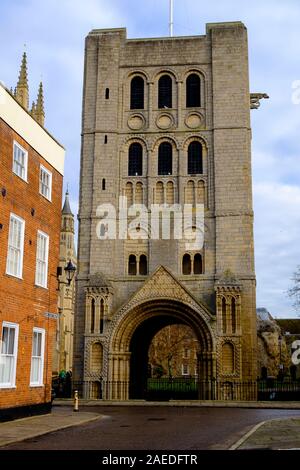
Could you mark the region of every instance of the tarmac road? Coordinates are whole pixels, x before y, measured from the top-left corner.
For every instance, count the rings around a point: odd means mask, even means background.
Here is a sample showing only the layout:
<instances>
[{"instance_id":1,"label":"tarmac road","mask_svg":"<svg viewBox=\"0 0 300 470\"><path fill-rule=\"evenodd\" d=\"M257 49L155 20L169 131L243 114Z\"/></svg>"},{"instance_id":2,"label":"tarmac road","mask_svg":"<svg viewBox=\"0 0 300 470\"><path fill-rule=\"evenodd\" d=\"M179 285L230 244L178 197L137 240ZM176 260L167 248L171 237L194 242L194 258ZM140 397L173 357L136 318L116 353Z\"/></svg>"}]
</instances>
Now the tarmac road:
<instances>
[{"instance_id":1,"label":"tarmac road","mask_svg":"<svg viewBox=\"0 0 300 470\"><path fill-rule=\"evenodd\" d=\"M248 409L226 408L195 408L173 407L120 407L98 406L96 407L87 407L89 412L97 413L104 415L102 419L75 427L62 430L7 446L2 449L9 450L131 450L192 450L215 449L227 449L255 425L259 422L275 418L300 417L300 410ZM81 411L87 411L87 408L81 407Z\"/></svg>"}]
</instances>

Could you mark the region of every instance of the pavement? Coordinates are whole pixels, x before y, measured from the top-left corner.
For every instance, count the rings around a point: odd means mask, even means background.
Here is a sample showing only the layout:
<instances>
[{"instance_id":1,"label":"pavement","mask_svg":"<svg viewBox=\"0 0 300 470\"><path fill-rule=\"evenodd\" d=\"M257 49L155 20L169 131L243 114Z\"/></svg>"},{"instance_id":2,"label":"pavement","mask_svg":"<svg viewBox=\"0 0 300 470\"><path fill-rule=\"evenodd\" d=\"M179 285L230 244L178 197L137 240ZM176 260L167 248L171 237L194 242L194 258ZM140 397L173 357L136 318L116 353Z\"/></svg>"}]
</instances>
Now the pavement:
<instances>
[{"instance_id":1,"label":"pavement","mask_svg":"<svg viewBox=\"0 0 300 470\"><path fill-rule=\"evenodd\" d=\"M52 407L52 412L48 414L24 418L16 420L0 423L0 447L2 447L36 437L75 426L77 426L101 419L102 417L99 413L87 412L75 412L69 408Z\"/></svg>"},{"instance_id":2,"label":"pavement","mask_svg":"<svg viewBox=\"0 0 300 470\"><path fill-rule=\"evenodd\" d=\"M300 417L295 418L279 419L275 419L262 422L255 426L230 448L230 450L300 450Z\"/></svg>"},{"instance_id":3,"label":"pavement","mask_svg":"<svg viewBox=\"0 0 300 470\"><path fill-rule=\"evenodd\" d=\"M203 401L197 400L171 400L162 402L141 400L125 400L121 401L113 400L102 400L80 399L80 406L91 407L99 406L104 407L118 406L127 407L177 407L224 408L241 408L264 409L285 409L292 410L290 409L300 410L300 401L285 401L235 401L207 400ZM56 406L73 406L74 399L55 399L53 403Z\"/></svg>"},{"instance_id":4,"label":"pavement","mask_svg":"<svg viewBox=\"0 0 300 470\"><path fill-rule=\"evenodd\" d=\"M147 417L149 413L148 421L160 420L160 428L163 424L162 409L156 402L156 409L161 409L159 418L151 416L156 410L138 408L123 408L115 407L109 408L95 407L95 402L90 402L94 404L94 409L82 407L78 413L74 412L72 406L54 406L50 414L26 418L8 422L0 423L0 447L4 447L18 443L21 448L39 448L39 440L20 444L23 441L70 428L90 423L90 428L85 427L85 434L73 431L72 438L74 442L79 443L78 439L84 440L84 435L87 434L87 438L91 443L97 425L99 439L104 440L106 433L111 445L115 438L115 443L118 449L120 443L118 439L122 432L121 427L130 428L128 418L132 417L132 413L138 413L141 417ZM203 443L204 447L195 448L204 448L238 450L277 449L295 449L300 450L300 415L296 416L290 406L289 412L281 411L265 411L261 409L255 413L260 413L261 419L268 418L284 413L290 417L283 416L279 418L262 421L256 418L256 424L248 426L246 430L243 422L244 433L236 434L236 439L225 441L222 446L208 444L213 442L211 436ZM224 412L224 426L230 425L228 412L233 420L238 419L238 410L230 410L225 408L219 411L211 409L211 413L207 407L203 411L203 418L196 423L195 433L199 434L201 423L206 415L209 420L221 419ZM164 402L166 417L171 414L166 410L176 410L174 425L183 413L188 413L189 407L167 407ZM48 449L55 448L55 441L59 438L53 433L51 438L47 436ZM59 434L60 445L66 448L73 448L68 446L68 439L64 439L65 434ZM168 437L172 422L166 420L166 434ZM162 448L167 449L171 442L167 439L161 443ZM117 429L110 430L110 426L116 421ZM109 420L104 419L107 413L113 418ZM150 434L146 439L145 444L149 444ZM148 430L153 437L153 428ZM94 448L100 448L97 441ZM188 415L188 424L192 418ZM234 430L228 429L229 435ZM186 441L183 446L188 449ZM89 438L89 429L92 434ZM236 443L232 443L239 437ZM130 432L126 428L126 433ZM251 413L256 412L252 409ZM246 413L246 410L240 412Z\"/></svg>"}]
</instances>

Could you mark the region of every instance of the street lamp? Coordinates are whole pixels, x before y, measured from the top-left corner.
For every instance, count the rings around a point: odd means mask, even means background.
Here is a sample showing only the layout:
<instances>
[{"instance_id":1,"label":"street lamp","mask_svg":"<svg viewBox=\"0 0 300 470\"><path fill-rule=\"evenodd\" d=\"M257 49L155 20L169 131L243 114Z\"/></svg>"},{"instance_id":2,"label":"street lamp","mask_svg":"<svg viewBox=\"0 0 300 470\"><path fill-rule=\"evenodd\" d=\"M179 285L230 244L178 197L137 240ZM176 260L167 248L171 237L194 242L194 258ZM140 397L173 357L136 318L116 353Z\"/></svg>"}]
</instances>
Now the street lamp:
<instances>
[{"instance_id":1,"label":"street lamp","mask_svg":"<svg viewBox=\"0 0 300 470\"><path fill-rule=\"evenodd\" d=\"M62 276L63 269L61 266L57 267L57 274L58 286L57 290L59 290L60 284L67 284L69 287L74 277L76 270L76 268L71 261L70 259L69 261L64 269L67 282L62 281L60 280L60 276Z\"/></svg>"},{"instance_id":2,"label":"street lamp","mask_svg":"<svg viewBox=\"0 0 300 470\"><path fill-rule=\"evenodd\" d=\"M72 263L70 259L67 265L64 269L66 276L66 280L67 278L68 285L70 285L74 277L76 270L76 268Z\"/></svg>"}]
</instances>

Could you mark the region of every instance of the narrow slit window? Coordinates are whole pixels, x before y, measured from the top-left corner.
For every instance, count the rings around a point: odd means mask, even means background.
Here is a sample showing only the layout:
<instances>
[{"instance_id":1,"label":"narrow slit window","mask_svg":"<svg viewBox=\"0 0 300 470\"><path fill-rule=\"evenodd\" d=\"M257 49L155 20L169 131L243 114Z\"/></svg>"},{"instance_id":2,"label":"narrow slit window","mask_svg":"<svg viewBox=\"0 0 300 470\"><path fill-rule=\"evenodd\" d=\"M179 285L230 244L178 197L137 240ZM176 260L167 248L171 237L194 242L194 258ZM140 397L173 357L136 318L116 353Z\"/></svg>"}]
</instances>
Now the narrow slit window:
<instances>
[{"instance_id":1,"label":"narrow slit window","mask_svg":"<svg viewBox=\"0 0 300 470\"><path fill-rule=\"evenodd\" d=\"M203 269L202 258L201 254L196 254L194 257L194 274L201 274L203 273Z\"/></svg>"},{"instance_id":2,"label":"narrow slit window","mask_svg":"<svg viewBox=\"0 0 300 470\"><path fill-rule=\"evenodd\" d=\"M139 274L142 275L147 275L148 268L147 267L147 259L146 255L142 255L140 256L139 265Z\"/></svg>"},{"instance_id":3,"label":"narrow slit window","mask_svg":"<svg viewBox=\"0 0 300 470\"><path fill-rule=\"evenodd\" d=\"M190 275L191 273L191 256L189 254L185 254L183 257L182 264L182 271L184 275Z\"/></svg>"},{"instance_id":4,"label":"narrow slit window","mask_svg":"<svg viewBox=\"0 0 300 470\"><path fill-rule=\"evenodd\" d=\"M110 91L109 88L106 88L105 93L105 99L108 100L110 95Z\"/></svg>"},{"instance_id":5,"label":"narrow slit window","mask_svg":"<svg viewBox=\"0 0 300 470\"><path fill-rule=\"evenodd\" d=\"M131 255L129 256L128 269L128 274L131 275L136 275L137 273L137 264L136 257L135 255Z\"/></svg>"},{"instance_id":6,"label":"narrow slit window","mask_svg":"<svg viewBox=\"0 0 300 470\"><path fill-rule=\"evenodd\" d=\"M94 333L95 329L95 318L96 312L95 303L95 299L92 299L91 304L91 333Z\"/></svg>"}]
</instances>

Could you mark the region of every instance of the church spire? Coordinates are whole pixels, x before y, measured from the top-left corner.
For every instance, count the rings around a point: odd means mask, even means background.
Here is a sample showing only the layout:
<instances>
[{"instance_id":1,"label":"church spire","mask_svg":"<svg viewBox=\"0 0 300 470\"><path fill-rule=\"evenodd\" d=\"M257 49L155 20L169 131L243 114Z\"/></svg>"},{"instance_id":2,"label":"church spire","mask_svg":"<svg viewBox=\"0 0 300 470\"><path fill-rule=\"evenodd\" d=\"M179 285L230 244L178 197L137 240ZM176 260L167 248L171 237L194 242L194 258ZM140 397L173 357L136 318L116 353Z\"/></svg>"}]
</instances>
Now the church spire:
<instances>
[{"instance_id":1,"label":"church spire","mask_svg":"<svg viewBox=\"0 0 300 470\"><path fill-rule=\"evenodd\" d=\"M41 81L39 87L38 95L35 107L35 118L38 123L43 126L44 126L45 115L44 108L43 86L42 82Z\"/></svg>"},{"instance_id":2,"label":"church spire","mask_svg":"<svg viewBox=\"0 0 300 470\"><path fill-rule=\"evenodd\" d=\"M65 200L64 205L62 210L62 214L65 215L72 215L73 217L73 214L71 210L69 199L69 193L68 188L65 195Z\"/></svg>"},{"instance_id":3,"label":"church spire","mask_svg":"<svg viewBox=\"0 0 300 470\"><path fill-rule=\"evenodd\" d=\"M23 55L21 65L18 82L17 85L15 92L15 96L17 100L24 108L28 110L29 104L29 91L27 73L27 59L26 52L24 52Z\"/></svg>"}]
</instances>

